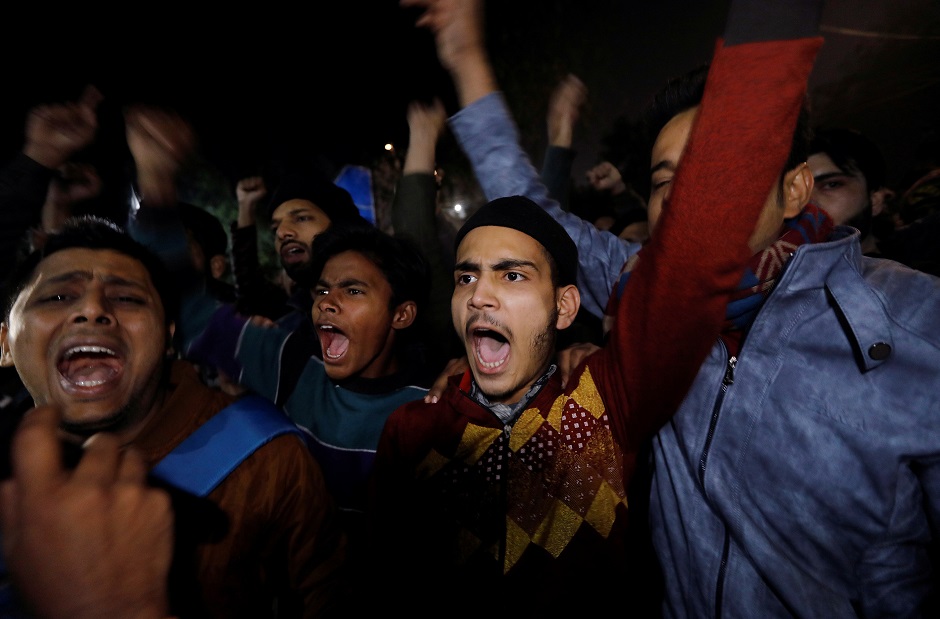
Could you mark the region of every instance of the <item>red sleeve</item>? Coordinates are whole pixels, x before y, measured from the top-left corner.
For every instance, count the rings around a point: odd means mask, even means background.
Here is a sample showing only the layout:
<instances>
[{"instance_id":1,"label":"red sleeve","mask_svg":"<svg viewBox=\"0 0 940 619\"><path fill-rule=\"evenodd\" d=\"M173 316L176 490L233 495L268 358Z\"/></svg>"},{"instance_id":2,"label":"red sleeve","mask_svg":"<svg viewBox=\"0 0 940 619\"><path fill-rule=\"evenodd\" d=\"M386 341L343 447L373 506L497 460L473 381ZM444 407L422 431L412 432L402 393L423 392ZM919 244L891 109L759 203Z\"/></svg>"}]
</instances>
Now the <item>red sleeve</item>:
<instances>
[{"instance_id":1,"label":"red sleeve","mask_svg":"<svg viewBox=\"0 0 940 619\"><path fill-rule=\"evenodd\" d=\"M747 244L760 210L781 173L790 149L797 118L804 101L808 77L823 39L817 38L751 43L727 47L718 41L697 119L672 186L669 207L664 210L654 236L645 247L620 302L604 356L612 373L595 379L605 382L605 393L614 392L612 421L620 438L634 444L645 439L675 413L721 329L729 294L735 289L751 253Z\"/></svg>"}]
</instances>

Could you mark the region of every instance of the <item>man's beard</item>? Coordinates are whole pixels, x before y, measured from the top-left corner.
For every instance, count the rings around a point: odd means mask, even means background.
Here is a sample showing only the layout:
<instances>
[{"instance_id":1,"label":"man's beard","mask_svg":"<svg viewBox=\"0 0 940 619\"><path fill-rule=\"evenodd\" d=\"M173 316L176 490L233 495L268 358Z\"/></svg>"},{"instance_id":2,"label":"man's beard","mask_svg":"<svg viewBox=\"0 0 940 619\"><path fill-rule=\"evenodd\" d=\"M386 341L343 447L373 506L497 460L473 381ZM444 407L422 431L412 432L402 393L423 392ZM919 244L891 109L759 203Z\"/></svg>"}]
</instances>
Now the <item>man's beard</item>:
<instances>
[{"instance_id":1,"label":"man's beard","mask_svg":"<svg viewBox=\"0 0 940 619\"><path fill-rule=\"evenodd\" d=\"M873 224L873 211L871 202L870 200L863 210L844 224L846 225L854 227L860 230L861 234L861 239L864 240L871 233Z\"/></svg>"},{"instance_id":2,"label":"man's beard","mask_svg":"<svg viewBox=\"0 0 940 619\"><path fill-rule=\"evenodd\" d=\"M296 284L305 287L312 288L316 282L314 278L318 277L319 273L313 274L312 261L308 256L308 259L301 262L286 265L282 264L284 270L290 279Z\"/></svg>"},{"instance_id":3,"label":"man's beard","mask_svg":"<svg viewBox=\"0 0 940 619\"><path fill-rule=\"evenodd\" d=\"M133 403L129 403L117 411L104 418L91 421L78 422L62 421L61 427L65 432L79 437L86 438L100 432L119 433L132 425L139 417L139 406Z\"/></svg>"},{"instance_id":4,"label":"man's beard","mask_svg":"<svg viewBox=\"0 0 940 619\"><path fill-rule=\"evenodd\" d=\"M558 331L556 327L558 315L558 310L556 306L551 314L547 322L541 331L537 332L532 338L529 353L535 358L543 358L549 360L554 356L554 349ZM522 388L525 384L517 384L500 393L484 393L489 401L499 401L507 399ZM531 378L532 384L542 376L540 375Z\"/></svg>"}]
</instances>

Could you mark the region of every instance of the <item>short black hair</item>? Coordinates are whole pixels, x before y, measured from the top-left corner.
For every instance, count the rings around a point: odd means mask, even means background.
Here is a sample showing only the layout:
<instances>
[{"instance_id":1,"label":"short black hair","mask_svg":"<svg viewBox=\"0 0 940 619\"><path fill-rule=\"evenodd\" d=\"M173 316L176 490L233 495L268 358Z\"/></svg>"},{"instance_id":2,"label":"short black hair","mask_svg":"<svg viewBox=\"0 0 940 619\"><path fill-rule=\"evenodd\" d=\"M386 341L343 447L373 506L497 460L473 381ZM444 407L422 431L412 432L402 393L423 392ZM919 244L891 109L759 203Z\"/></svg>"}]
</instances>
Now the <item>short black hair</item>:
<instances>
[{"instance_id":1,"label":"short black hair","mask_svg":"<svg viewBox=\"0 0 940 619\"><path fill-rule=\"evenodd\" d=\"M493 226L514 229L530 237L539 243L544 252L550 267L552 285L556 287L576 284L578 263L578 248L562 225L537 204L526 196L515 195L497 198L481 206L465 222L458 231L455 238L455 251L468 233L478 227Z\"/></svg>"},{"instance_id":2,"label":"short black hair","mask_svg":"<svg viewBox=\"0 0 940 619\"><path fill-rule=\"evenodd\" d=\"M202 249L207 260L216 255L226 256L228 252L228 236L221 221L213 214L207 210L198 206L182 202L179 206L180 218L183 225Z\"/></svg>"},{"instance_id":3,"label":"short black hair","mask_svg":"<svg viewBox=\"0 0 940 619\"><path fill-rule=\"evenodd\" d=\"M884 185L886 173L886 163L881 151L874 142L858 130L840 127L824 127L816 129L810 145L809 154L825 153L839 169L846 173L860 173L865 179L869 191L876 191Z\"/></svg>"},{"instance_id":4,"label":"short black hair","mask_svg":"<svg viewBox=\"0 0 940 619\"><path fill-rule=\"evenodd\" d=\"M414 301L420 311L426 306L430 292L430 269L422 251L415 243L408 239L393 236L373 226L330 226L327 230L315 237L312 246L312 257L308 269L304 270L298 283L312 289L316 284L327 261L334 256L347 251L354 251L364 256L382 271L392 290L390 309L408 300Z\"/></svg>"},{"instance_id":5,"label":"short black hair","mask_svg":"<svg viewBox=\"0 0 940 619\"><path fill-rule=\"evenodd\" d=\"M66 220L59 231L49 235L43 246L21 257L9 275L3 288L3 316L5 321L9 320L11 310L18 297L31 281L38 265L46 258L60 251L75 248L84 248L96 250L113 250L140 261L148 272L162 302L167 326L175 320L179 309L179 296L174 283L161 259L149 249L135 240L120 226L111 220L96 215L83 215Z\"/></svg>"},{"instance_id":6,"label":"short black hair","mask_svg":"<svg viewBox=\"0 0 940 619\"><path fill-rule=\"evenodd\" d=\"M710 62L696 67L684 74L670 79L654 96L646 112L644 122L650 151L661 129L675 116L700 104L703 98ZM813 135L811 127L808 100L804 98L794 131L791 146L782 174L795 168L807 160L809 153L809 145Z\"/></svg>"}]
</instances>

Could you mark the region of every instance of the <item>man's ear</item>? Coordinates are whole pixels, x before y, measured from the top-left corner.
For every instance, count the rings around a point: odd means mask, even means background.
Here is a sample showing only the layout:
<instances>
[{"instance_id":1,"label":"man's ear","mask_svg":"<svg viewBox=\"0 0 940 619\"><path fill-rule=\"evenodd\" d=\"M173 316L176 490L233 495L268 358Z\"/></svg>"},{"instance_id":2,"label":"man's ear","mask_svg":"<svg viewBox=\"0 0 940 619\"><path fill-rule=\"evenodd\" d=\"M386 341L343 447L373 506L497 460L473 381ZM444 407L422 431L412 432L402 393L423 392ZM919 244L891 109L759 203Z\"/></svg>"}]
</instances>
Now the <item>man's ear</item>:
<instances>
[{"instance_id":1,"label":"man's ear","mask_svg":"<svg viewBox=\"0 0 940 619\"><path fill-rule=\"evenodd\" d=\"M872 206L872 216L878 216L883 212L888 202L895 196L895 192L886 187L883 186L876 190L869 193Z\"/></svg>"},{"instance_id":2,"label":"man's ear","mask_svg":"<svg viewBox=\"0 0 940 619\"><path fill-rule=\"evenodd\" d=\"M785 174L783 182L784 218L792 218L799 214L809 201L814 187L814 179L811 171L805 162L800 164Z\"/></svg>"},{"instance_id":3,"label":"man's ear","mask_svg":"<svg viewBox=\"0 0 940 619\"><path fill-rule=\"evenodd\" d=\"M0 367L13 367L14 365L11 349L8 345L8 325L4 322L0 324Z\"/></svg>"},{"instance_id":4,"label":"man's ear","mask_svg":"<svg viewBox=\"0 0 940 619\"><path fill-rule=\"evenodd\" d=\"M408 300L398 305L394 310L392 314L392 321L391 325L393 329L404 329L412 325L417 316L417 307L415 302Z\"/></svg>"},{"instance_id":5,"label":"man's ear","mask_svg":"<svg viewBox=\"0 0 940 619\"><path fill-rule=\"evenodd\" d=\"M170 322L167 328L166 341L166 348L165 353L168 357L176 355L176 352L174 346L175 322Z\"/></svg>"},{"instance_id":6,"label":"man's ear","mask_svg":"<svg viewBox=\"0 0 940 619\"><path fill-rule=\"evenodd\" d=\"M558 289L556 293L556 304L558 312L558 316L556 322L556 328L560 330L564 329L570 326L574 320L580 308L580 294L578 288L574 285L568 285Z\"/></svg>"}]
</instances>

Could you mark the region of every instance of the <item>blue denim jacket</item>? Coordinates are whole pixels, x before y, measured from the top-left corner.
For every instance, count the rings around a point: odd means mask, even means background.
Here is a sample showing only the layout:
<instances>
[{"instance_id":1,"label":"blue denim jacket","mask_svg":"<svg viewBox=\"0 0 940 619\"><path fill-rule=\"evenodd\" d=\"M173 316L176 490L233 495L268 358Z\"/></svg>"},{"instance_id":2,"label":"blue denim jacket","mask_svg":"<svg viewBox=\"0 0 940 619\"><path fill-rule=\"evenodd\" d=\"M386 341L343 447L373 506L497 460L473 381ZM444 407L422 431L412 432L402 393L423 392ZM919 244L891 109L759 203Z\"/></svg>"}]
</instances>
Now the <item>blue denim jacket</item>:
<instances>
[{"instance_id":1,"label":"blue denim jacket","mask_svg":"<svg viewBox=\"0 0 940 619\"><path fill-rule=\"evenodd\" d=\"M940 280L890 261L862 257L856 230L841 226L827 243L800 246L755 321L735 362L730 362L723 344L717 343L676 415L653 439L654 474L650 516L654 544L664 570L667 617L918 617L926 594L938 583L937 569L927 558L928 541L937 539L940 522Z\"/></svg>"},{"instance_id":2,"label":"blue denim jacket","mask_svg":"<svg viewBox=\"0 0 940 619\"><path fill-rule=\"evenodd\" d=\"M528 156L520 146L518 130L501 92L494 92L466 106L449 119L449 126L472 165L484 194L488 200L511 195L524 195L540 205L562 225L577 245L579 256L577 283L581 296L582 307L599 318L603 316L612 285L617 279L626 260L641 249L641 244L624 241L608 231L600 231L590 222L561 208L557 201L553 200Z\"/></svg>"}]
</instances>

